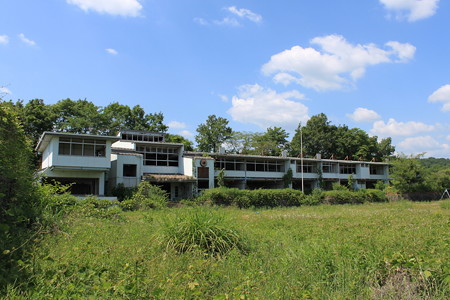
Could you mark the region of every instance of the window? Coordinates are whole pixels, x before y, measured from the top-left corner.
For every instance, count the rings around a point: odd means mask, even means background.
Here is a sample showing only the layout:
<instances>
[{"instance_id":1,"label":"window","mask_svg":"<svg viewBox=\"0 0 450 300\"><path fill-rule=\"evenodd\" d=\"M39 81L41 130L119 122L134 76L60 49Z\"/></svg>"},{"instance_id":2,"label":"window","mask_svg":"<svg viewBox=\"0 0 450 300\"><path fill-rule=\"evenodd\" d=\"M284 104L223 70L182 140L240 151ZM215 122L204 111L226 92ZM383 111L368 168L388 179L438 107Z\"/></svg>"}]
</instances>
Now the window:
<instances>
[{"instance_id":1,"label":"window","mask_svg":"<svg viewBox=\"0 0 450 300\"><path fill-rule=\"evenodd\" d=\"M356 174L356 167L355 165L347 164L341 164L340 167L340 174Z\"/></svg>"},{"instance_id":2,"label":"window","mask_svg":"<svg viewBox=\"0 0 450 300\"><path fill-rule=\"evenodd\" d=\"M123 176L126 177L136 177L137 173L137 165L135 164L124 164L123 167Z\"/></svg>"},{"instance_id":3,"label":"window","mask_svg":"<svg viewBox=\"0 0 450 300\"><path fill-rule=\"evenodd\" d=\"M59 140L59 155L87 156L91 156L104 157L106 156L106 140L100 140L85 138L68 138L60 137Z\"/></svg>"},{"instance_id":4,"label":"window","mask_svg":"<svg viewBox=\"0 0 450 300\"><path fill-rule=\"evenodd\" d=\"M325 173L337 173L337 165L334 163L330 163L324 162L322 166L322 172Z\"/></svg>"},{"instance_id":5,"label":"window","mask_svg":"<svg viewBox=\"0 0 450 300\"><path fill-rule=\"evenodd\" d=\"M384 170L383 166L371 165L370 166L370 174L373 175L384 175Z\"/></svg>"},{"instance_id":6,"label":"window","mask_svg":"<svg viewBox=\"0 0 450 300\"><path fill-rule=\"evenodd\" d=\"M178 148L154 147L150 146L138 145L136 150L143 155L144 161L144 165L165 166L169 166L178 167L179 162L178 155Z\"/></svg>"},{"instance_id":7,"label":"window","mask_svg":"<svg viewBox=\"0 0 450 300\"><path fill-rule=\"evenodd\" d=\"M316 173L316 167L315 163L307 162L303 162L303 173ZM302 171L301 165L301 161L297 161L296 169L297 173L301 173Z\"/></svg>"},{"instance_id":8,"label":"window","mask_svg":"<svg viewBox=\"0 0 450 300\"><path fill-rule=\"evenodd\" d=\"M137 133L122 133L122 137L121 135L122 140L138 141L153 142L160 142L164 141L164 139L162 135L146 133L139 133L135 132Z\"/></svg>"},{"instance_id":9,"label":"window","mask_svg":"<svg viewBox=\"0 0 450 300\"><path fill-rule=\"evenodd\" d=\"M269 172L284 172L285 167L284 166L284 162L282 161L273 161L263 160L259 161L247 161L246 164L246 170L248 171Z\"/></svg>"}]
</instances>

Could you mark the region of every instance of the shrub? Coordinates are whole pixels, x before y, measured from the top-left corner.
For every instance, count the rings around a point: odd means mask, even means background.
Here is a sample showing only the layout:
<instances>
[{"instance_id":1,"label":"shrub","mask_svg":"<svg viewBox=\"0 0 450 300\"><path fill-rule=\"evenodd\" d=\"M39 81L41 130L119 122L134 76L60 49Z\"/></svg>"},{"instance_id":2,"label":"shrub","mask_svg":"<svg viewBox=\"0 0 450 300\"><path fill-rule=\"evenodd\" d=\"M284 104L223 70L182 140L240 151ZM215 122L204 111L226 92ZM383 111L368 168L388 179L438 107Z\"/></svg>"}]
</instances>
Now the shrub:
<instances>
[{"instance_id":1,"label":"shrub","mask_svg":"<svg viewBox=\"0 0 450 300\"><path fill-rule=\"evenodd\" d=\"M346 204L350 203L354 204L358 203L362 203L364 202L364 198L362 194L357 192L352 192L346 189L344 190L333 190L324 192L324 197L323 202L329 204Z\"/></svg>"},{"instance_id":2,"label":"shrub","mask_svg":"<svg viewBox=\"0 0 450 300\"><path fill-rule=\"evenodd\" d=\"M216 211L210 210L206 210L197 208L184 216L175 218L166 224L164 228L163 243L166 249L172 249L180 253L200 251L206 254L216 256L223 256L232 250L235 249L241 252L246 253L248 249L244 239L239 231L235 229L229 220L225 219L223 215Z\"/></svg>"},{"instance_id":3,"label":"shrub","mask_svg":"<svg viewBox=\"0 0 450 300\"><path fill-rule=\"evenodd\" d=\"M365 202L387 202L388 200L385 192L382 191L377 189L360 189L362 190L358 190L358 193L362 194L364 198Z\"/></svg>"},{"instance_id":4,"label":"shrub","mask_svg":"<svg viewBox=\"0 0 450 300\"><path fill-rule=\"evenodd\" d=\"M75 214L80 214L84 216L104 219L123 220L122 210L117 204L117 202L108 200L100 199L94 196L88 196L78 202L74 211Z\"/></svg>"},{"instance_id":5,"label":"shrub","mask_svg":"<svg viewBox=\"0 0 450 300\"><path fill-rule=\"evenodd\" d=\"M141 210L154 208L159 209L167 206L168 196L166 192L159 187L144 181L140 183L138 187L136 192L130 198L125 200L120 203L121 208L125 210Z\"/></svg>"},{"instance_id":6,"label":"shrub","mask_svg":"<svg viewBox=\"0 0 450 300\"><path fill-rule=\"evenodd\" d=\"M257 207L266 207L289 206L299 206L303 201L306 197L301 191L290 189L259 189L257 190L248 191L248 195L250 199L250 205Z\"/></svg>"},{"instance_id":7,"label":"shrub","mask_svg":"<svg viewBox=\"0 0 450 300\"><path fill-rule=\"evenodd\" d=\"M323 190L319 188L317 188L313 190L311 194L306 196L302 202L302 204L309 205L317 205L323 202Z\"/></svg>"},{"instance_id":8,"label":"shrub","mask_svg":"<svg viewBox=\"0 0 450 300\"><path fill-rule=\"evenodd\" d=\"M300 206L306 197L301 191L290 189L269 189L247 190L240 190L236 188L216 188L214 189L205 190L199 198L201 203L207 203L209 202L216 205L232 205L241 208L247 208L251 206L258 207L296 206Z\"/></svg>"},{"instance_id":9,"label":"shrub","mask_svg":"<svg viewBox=\"0 0 450 300\"><path fill-rule=\"evenodd\" d=\"M129 187L125 187L123 183L120 183L112 189L112 195L115 196L116 196L119 201L122 201L128 198L131 198L134 192L135 192L135 188Z\"/></svg>"}]
</instances>

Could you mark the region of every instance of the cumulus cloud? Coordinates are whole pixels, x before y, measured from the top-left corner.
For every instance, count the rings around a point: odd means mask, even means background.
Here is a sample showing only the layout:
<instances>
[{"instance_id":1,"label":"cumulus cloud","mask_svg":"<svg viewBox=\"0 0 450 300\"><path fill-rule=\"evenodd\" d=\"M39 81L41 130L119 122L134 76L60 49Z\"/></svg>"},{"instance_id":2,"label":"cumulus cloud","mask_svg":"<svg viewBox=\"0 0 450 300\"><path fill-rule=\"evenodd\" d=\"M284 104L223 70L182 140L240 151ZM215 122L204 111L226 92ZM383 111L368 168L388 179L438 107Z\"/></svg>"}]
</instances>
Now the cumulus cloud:
<instances>
[{"instance_id":1,"label":"cumulus cloud","mask_svg":"<svg viewBox=\"0 0 450 300\"><path fill-rule=\"evenodd\" d=\"M337 35L329 35L322 37L317 37L311 40L311 44L319 46L315 49L310 47L304 48L300 46L296 46L272 56L269 62L262 66L262 72L266 75L274 75L274 82L285 84L296 83L300 85L320 91L329 90L338 90L352 85L355 81L363 76L368 66L375 65L382 63L402 62L406 62L414 57L415 50L415 46L405 43L405 44L393 41L386 43L386 49L380 48L373 44L355 45L348 43L343 36Z\"/></svg>"},{"instance_id":2,"label":"cumulus cloud","mask_svg":"<svg viewBox=\"0 0 450 300\"><path fill-rule=\"evenodd\" d=\"M390 118L387 123L381 120L374 122L371 132L375 135L383 137L394 136L409 136L425 132L430 132L435 130L436 126L432 125L428 125L424 123L411 121L409 122L398 122L394 119Z\"/></svg>"},{"instance_id":3,"label":"cumulus cloud","mask_svg":"<svg viewBox=\"0 0 450 300\"><path fill-rule=\"evenodd\" d=\"M23 33L21 33L18 35L21 41L26 44L30 46L35 46L36 44L36 42L27 38Z\"/></svg>"},{"instance_id":4,"label":"cumulus cloud","mask_svg":"<svg viewBox=\"0 0 450 300\"><path fill-rule=\"evenodd\" d=\"M76 5L77 6L86 12L91 10L102 14L106 14L124 16L135 17L139 16L142 9L142 5L140 4L138 0L65 0L70 4Z\"/></svg>"},{"instance_id":5,"label":"cumulus cloud","mask_svg":"<svg viewBox=\"0 0 450 300\"><path fill-rule=\"evenodd\" d=\"M0 94L12 94L12 93L8 88L0 86Z\"/></svg>"},{"instance_id":6,"label":"cumulus cloud","mask_svg":"<svg viewBox=\"0 0 450 300\"><path fill-rule=\"evenodd\" d=\"M377 113L375 111L360 107L360 108L355 109L355 111L351 114L347 114L348 117L356 122L372 122L377 120L381 118L381 116Z\"/></svg>"},{"instance_id":7,"label":"cumulus cloud","mask_svg":"<svg viewBox=\"0 0 450 300\"><path fill-rule=\"evenodd\" d=\"M441 110L445 112L450 111L450 85L448 84L441 87L430 95L427 100L434 103L439 102L443 103Z\"/></svg>"},{"instance_id":8,"label":"cumulus cloud","mask_svg":"<svg viewBox=\"0 0 450 300\"><path fill-rule=\"evenodd\" d=\"M273 126L279 126L293 130L301 122L305 123L309 119L308 114L308 108L304 105L292 99L303 99L304 95L295 90L283 93L278 93L271 89L267 89L257 85L244 85L239 87L237 95L232 97L232 106L227 112L232 116L233 120L244 123L254 124L264 129Z\"/></svg>"},{"instance_id":9,"label":"cumulus cloud","mask_svg":"<svg viewBox=\"0 0 450 300\"><path fill-rule=\"evenodd\" d=\"M106 51L106 52L112 55L117 55L118 53L118 51L114 49L110 48L108 48L104 50Z\"/></svg>"},{"instance_id":10,"label":"cumulus cloud","mask_svg":"<svg viewBox=\"0 0 450 300\"><path fill-rule=\"evenodd\" d=\"M0 35L0 44L7 44L9 41L9 37L6 35Z\"/></svg>"},{"instance_id":11,"label":"cumulus cloud","mask_svg":"<svg viewBox=\"0 0 450 300\"><path fill-rule=\"evenodd\" d=\"M188 126L185 123L176 121L172 121L168 123L169 128L182 129L186 128Z\"/></svg>"},{"instance_id":12,"label":"cumulus cloud","mask_svg":"<svg viewBox=\"0 0 450 300\"><path fill-rule=\"evenodd\" d=\"M258 23L262 21L262 16L256 13L255 13L248 9L242 8L240 9L234 6L231 6L226 8L226 10L227 10L233 14L241 18L244 18L256 23Z\"/></svg>"},{"instance_id":13,"label":"cumulus cloud","mask_svg":"<svg viewBox=\"0 0 450 300\"><path fill-rule=\"evenodd\" d=\"M383 4L388 11L393 13L398 19L406 19L411 22L430 17L434 15L438 7L439 0L379 0L381 4Z\"/></svg>"},{"instance_id":14,"label":"cumulus cloud","mask_svg":"<svg viewBox=\"0 0 450 300\"><path fill-rule=\"evenodd\" d=\"M418 137L411 137L407 138L396 145L397 150L400 152L412 154L424 153L425 151L427 157L448 157L450 154L450 146L445 143L441 143L434 138L430 136L420 136Z\"/></svg>"}]
</instances>

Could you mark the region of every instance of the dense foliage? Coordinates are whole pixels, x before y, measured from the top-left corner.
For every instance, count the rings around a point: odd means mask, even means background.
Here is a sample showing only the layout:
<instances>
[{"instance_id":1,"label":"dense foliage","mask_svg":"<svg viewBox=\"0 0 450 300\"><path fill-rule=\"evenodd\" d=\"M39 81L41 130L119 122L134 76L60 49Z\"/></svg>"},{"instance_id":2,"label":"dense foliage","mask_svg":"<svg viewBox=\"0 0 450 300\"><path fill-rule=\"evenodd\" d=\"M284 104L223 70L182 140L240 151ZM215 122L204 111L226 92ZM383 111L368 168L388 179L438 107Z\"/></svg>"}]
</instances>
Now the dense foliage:
<instances>
[{"instance_id":1,"label":"dense foliage","mask_svg":"<svg viewBox=\"0 0 450 300\"><path fill-rule=\"evenodd\" d=\"M307 122L305 126L299 125L293 138L291 144L291 156L299 156L301 152L301 134L303 138L303 155L307 157L313 157L317 154L321 154L322 158L328 158L360 160L364 160L368 161L374 159L379 161L392 155L395 149L391 144L391 138L384 139L379 142L376 136L371 137L363 130L356 128L351 129L344 125L337 126L331 124L326 115L322 113L311 117Z\"/></svg>"},{"instance_id":2,"label":"dense foliage","mask_svg":"<svg viewBox=\"0 0 450 300\"><path fill-rule=\"evenodd\" d=\"M195 138L197 145L199 151L208 152L217 152L222 144L232 136L232 129L228 125L229 121L227 119L214 115L210 115L205 123L200 124L197 128L197 134Z\"/></svg>"}]
</instances>

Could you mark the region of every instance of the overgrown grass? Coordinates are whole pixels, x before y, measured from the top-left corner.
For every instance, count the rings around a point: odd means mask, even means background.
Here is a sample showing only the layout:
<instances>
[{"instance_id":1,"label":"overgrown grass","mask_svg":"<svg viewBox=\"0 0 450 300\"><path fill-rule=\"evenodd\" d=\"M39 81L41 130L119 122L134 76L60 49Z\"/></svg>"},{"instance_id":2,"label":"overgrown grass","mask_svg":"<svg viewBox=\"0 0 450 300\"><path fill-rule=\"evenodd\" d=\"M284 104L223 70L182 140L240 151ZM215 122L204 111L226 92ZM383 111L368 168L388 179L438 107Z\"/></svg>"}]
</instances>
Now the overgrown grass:
<instances>
[{"instance_id":1,"label":"overgrown grass","mask_svg":"<svg viewBox=\"0 0 450 300\"><path fill-rule=\"evenodd\" d=\"M81 216L66 219L67 224L64 231L46 236L30 253L31 260L22 262L22 266L31 276L30 281L9 286L8 296L12 298L35 299L60 298L83 299L87 298L148 299L212 299L237 299L241 298L260 299L401 299L400 295L408 295L409 299L448 299L450 295L450 235L449 225L450 211L447 202L397 202L340 206L322 205L309 207L250 210L231 208L184 208L126 212L122 221ZM175 232L190 222L208 223L209 218L214 226L220 226L219 218L226 228L237 230L244 242L253 245L244 254L235 247L222 256L205 255L203 251L167 251L168 222Z\"/></svg>"}]
</instances>

